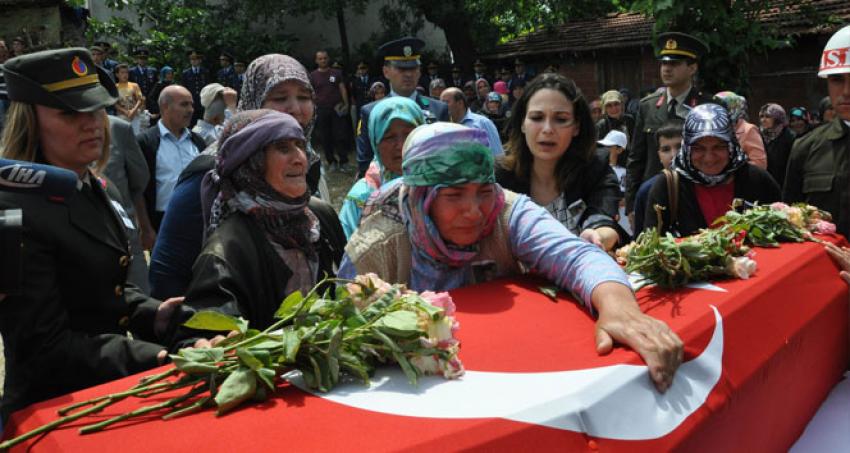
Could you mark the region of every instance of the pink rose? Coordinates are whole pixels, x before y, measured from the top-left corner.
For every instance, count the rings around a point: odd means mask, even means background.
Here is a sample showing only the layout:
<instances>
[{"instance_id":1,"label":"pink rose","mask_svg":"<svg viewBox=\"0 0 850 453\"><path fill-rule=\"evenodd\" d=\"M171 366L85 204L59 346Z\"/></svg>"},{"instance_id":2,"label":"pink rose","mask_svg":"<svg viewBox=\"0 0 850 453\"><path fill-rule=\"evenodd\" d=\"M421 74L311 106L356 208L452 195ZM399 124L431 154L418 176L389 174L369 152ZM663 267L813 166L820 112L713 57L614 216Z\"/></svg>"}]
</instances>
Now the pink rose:
<instances>
[{"instance_id":1,"label":"pink rose","mask_svg":"<svg viewBox=\"0 0 850 453\"><path fill-rule=\"evenodd\" d=\"M430 291L426 291L419 294L423 299L431 305L443 309L446 316L451 316L455 313L456 307L451 297L448 292L441 292L437 293Z\"/></svg>"},{"instance_id":2,"label":"pink rose","mask_svg":"<svg viewBox=\"0 0 850 453\"><path fill-rule=\"evenodd\" d=\"M831 222L822 220L817 222L814 226L814 232L821 234L832 234L836 232L836 226Z\"/></svg>"},{"instance_id":3,"label":"pink rose","mask_svg":"<svg viewBox=\"0 0 850 453\"><path fill-rule=\"evenodd\" d=\"M775 202L770 205L770 208L773 210L780 211L784 211L788 209L789 207L788 205L782 202Z\"/></svg>"}]
</instances>

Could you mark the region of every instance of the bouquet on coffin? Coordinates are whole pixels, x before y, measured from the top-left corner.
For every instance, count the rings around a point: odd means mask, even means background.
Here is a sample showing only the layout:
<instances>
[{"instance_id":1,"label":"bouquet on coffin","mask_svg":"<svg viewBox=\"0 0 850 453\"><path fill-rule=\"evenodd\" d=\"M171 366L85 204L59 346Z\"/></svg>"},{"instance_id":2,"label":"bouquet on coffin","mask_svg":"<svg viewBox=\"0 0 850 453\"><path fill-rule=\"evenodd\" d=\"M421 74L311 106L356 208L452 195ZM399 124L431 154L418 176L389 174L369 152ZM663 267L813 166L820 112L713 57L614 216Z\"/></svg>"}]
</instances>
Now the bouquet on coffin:
<instances>
[{"instance_id":1,"label":"bouquet on coffin","mask_svg":"<svg viewBox=\"0 0 850 453\"><path fill-rule=\"evenodd\" d=\"M194 329L214 331L235 331L239 333L212 348L187 348L171 356L174 366L164 372L143 378L140 383L125 391L88 400L59 410L60 418L16 438L0 443L0 452L32 437L97 412L128 397L143 398L180 389L181 393L160 403L146 406L118 416L82 427L80 434L93 433L117 422L162 411L164 420L216 406L219 416L247 401L262 402L274 393L283 373L298 369L308 387L327 392L340 382L341 376L350 375L368 384L376 366L393 363L401 367L412 386L422 374L436 374L452 380L465 372L458 357L459 343L453 336L459 326L453 316L455 308L449 293L413 292L398 284L390 285L370 273L351 280L326 280L318 284L305 296L296 291L282 302L275 315L278 321L263 331L249 328L248 321L213 311L199 311L183 325ZM320 295L318 288L328 281L338 282L334 298L327 293Z\"/></svg>"},{"instance_id":2,"label":"bouquet on coffin","mask_svg":"<svg viewBox=\"0 0 850 453\"><path fill-rule=\"evenodd\" d=\"M755 272L757 267L751 247L778 247L780 242L821 241L812 235L835 233L835 225L831 223L831 214L804 203L789 205L777 202L767 206L755 205L740 212L735 209L741 204L737 199L732 209L713 223L712 228L702 230L697 234L679 239L668 233L662 236L654 227L642 232L635 241L617 250L615 255L618 262L626 268L627 272L639 274L642 279L640 285L655 284L663 288L676 288L695 282L728 277L747 279ZM665 208L655 205L660 224L660 211Z\"/></svg>"}]
</instances>

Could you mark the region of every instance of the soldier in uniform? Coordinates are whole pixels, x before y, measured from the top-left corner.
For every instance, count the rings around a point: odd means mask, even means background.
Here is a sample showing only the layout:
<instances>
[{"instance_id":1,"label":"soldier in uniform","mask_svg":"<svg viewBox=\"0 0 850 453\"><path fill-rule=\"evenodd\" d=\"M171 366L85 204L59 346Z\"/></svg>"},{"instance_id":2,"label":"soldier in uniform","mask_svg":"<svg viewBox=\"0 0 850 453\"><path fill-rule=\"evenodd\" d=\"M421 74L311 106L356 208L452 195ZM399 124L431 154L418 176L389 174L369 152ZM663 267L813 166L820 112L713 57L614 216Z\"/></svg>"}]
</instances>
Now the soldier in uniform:
<instances>
[{"instance_id":1,"label":"soldier in uniform","mask_svg":"<svg viewBox=\"0 0 850 453\"><path fill-rule=\"evenodd\" d=\"M166 350L156 342L164 331L178 299L160 302L145 295L126 280L131 260L127 231L133 224L118 202L120 194L111 183L98 177L91 166L103 167L109 156L108 123L104 108L117 102L117 88L103 69L95 66L89 52L81 47L33 53L9 60L2 66L11 102L10 120L2 138L0 157L49 164L69 170L76 176L76 188L70 196L49 198L43 193L0 192L0 209L23 209L22 259L24 279L21 292L0 299L0 331L5 342L6 374L4 397L0 409L3 417L30 404L155 367L166 359Z\"/></svg>"},{"instance_id":2,"label":"soldier in uniform","mask_svg":"<svg viewBox=\"0 0 850 453\"><path fill-rule=\"evenodd\" d=\"M149 51L145 48L139 48L133 53L137 64L130 69L129 74L129 80L139 85L142 93L148 94L157 82L159 74L157 68L148 65Z\"/></svg>"},{"instance_id":3,"label":"soldier in uniform","mask_svg":"<svg viewBox=\"0 0 850 453\"><path fill-rule=\"evenodd\" d=\"M97 41L93 44L99 47L103 50L104 58L102 65L111 75L113 72L115 67L119 64L116 60L111 58L113 49L110 43L106 41Z\"/></svg>"},{"instance_id":4,"label":"soldier in uniform","mask_svg":"<svg viewBox=\"0 0 850 453\"><path fill-rule=\"evenodd\" d=\"M850 238L850 51L850 24L836 32L827 43L821 57L818 76L827 79L828 94L836 114L831 121L812 131L802 138L796 140L792 148L787 168L783 197L786 202L805 202L830 212L833 216L838 232Z\"/></svg>"},{"instance_id":5,"label":"soldier in uniform","mask_svg":"<svg viewBox=\"0 0 850 453\"><path fill-rule=\"evenodd\" d=\"M242 85L244 84L245 73L246 69L246 64L240 60L236 60L233 65L236 76L236 82L237 84L234 88L239 96L241 96Z\"/></svg>"},{"instance_id":6,"label":"soldier in uniform","mask_svg":"<svg viewBox=\"0 0 850 453\"><path fill-rule=\"evenodd\" d=\"M233 64L234 58L230 53L222 51L219 57L219 60L221 68L217 73L217 80L222 86L233 88L241 87Z\"/></svg>"},{"instance_id":7,"label":"soldier in uniform","mask_svg":"<svg viewBox=\"0 0 850 453\"><path fill-rule=\"evenodd\" d=\"M626 212L633 216L635 196L642 182L659 173L663 168L657 153L658 141L655 133L664 123L671 119L685 119L691 108L702 103L711 102L711 98L706 96L693 86L693 79L698 69L698 60L709 50L707 45L695 37L683 33L669 32L658 35L657 48L658 58L660 62L661 77L666 89L652 94L641 100L628 153L626 184Z\"/></svg>"},{"instance_id":8,"label":"soldier in uniform","mask_svg":"<svg viewBox=\"0 0 850 453\"><path fill-rule=\"evenodd\" d=\"M421 107L427 123L438 121L449 121L448 107L445 103L427 97L415 90L420 77L420 52L426 43L418 38L407 37L386 43L378 49L378 54L384 60L383 73L385 78L389 81L390 89L389 96L403 96L411 98ZM369 113L379 100L365 105L361 109L356 142L357 148L358 178L363 177L373 158L373 150L370 143L368 132L368 119Z\"/></svg>"},{"instance_id":9,"label":"soldier in uniform","mask_svg":"<svg viewBox=\"0 0 850 453\"><path fill-rule=\"evenodd\" d=\"M180 84L189 90L192 95L193 101L195 107L192 121L190 128L194 126L198 119L203 117L204 110L200 101L200 91L210 82L209 71L201 65L203 60L203 55L199 52L195 50L190 50L187 54L191 66L182 72Z\"/></svg>"}]
</instances>

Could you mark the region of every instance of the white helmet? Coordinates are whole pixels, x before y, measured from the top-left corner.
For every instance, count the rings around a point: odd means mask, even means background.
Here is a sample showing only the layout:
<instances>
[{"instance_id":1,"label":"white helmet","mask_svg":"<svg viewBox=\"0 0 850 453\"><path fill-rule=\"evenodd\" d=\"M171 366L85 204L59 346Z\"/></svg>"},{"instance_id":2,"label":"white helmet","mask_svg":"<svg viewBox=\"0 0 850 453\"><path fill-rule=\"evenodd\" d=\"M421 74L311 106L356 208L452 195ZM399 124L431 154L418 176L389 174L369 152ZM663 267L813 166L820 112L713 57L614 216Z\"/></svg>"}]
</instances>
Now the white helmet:
<instances>
[{"instance_id":1,"label":"white helmet","mask_svg":"<svg viewBox=\"0 0 850 453\"><path fill-rule=\"evenodd\" d=\"M822 54L818 75L821 78L825 78L831 74L850 73L850 25L842 28L832 35L825 47Z\"/></svg>"}]
</instances>

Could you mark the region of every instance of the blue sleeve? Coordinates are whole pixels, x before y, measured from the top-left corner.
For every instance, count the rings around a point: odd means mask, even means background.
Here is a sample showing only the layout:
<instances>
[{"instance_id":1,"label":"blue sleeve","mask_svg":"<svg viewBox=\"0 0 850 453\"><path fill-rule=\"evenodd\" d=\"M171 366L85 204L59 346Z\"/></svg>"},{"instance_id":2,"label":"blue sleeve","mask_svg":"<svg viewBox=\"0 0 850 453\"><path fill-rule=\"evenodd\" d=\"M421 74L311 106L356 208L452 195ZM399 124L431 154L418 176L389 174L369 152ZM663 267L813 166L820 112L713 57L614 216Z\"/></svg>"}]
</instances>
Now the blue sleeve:
<instances>
[{"instance_id":1,"label":"blue sleeve","mask_svg":"<svg viewBox=\"0 0 850 453\"><path fill-rule=\"evenodd\" d=\"M152 296L163 301L168 297L183 296L192 278L192 267L202 248L204 228L200 196L200 189L203 173L199 173L180 182L175 188L163 219L151 257L149 275Z\"/></svg>"},{"instance_id":2,"label":"blue sleeve","mask_svg":"<svg viewBox=\"0 0 850 453\"><path fill-rule=\"evenodd\" d=\"M537 205L526 196L520 195L514 204L510 217L509 229L511 246L514 256L529 268L545 276L559 286L572 292L592 312L591 296L594 289L603 282L616 282L631 288L626 274L609 255L599 248L575 236L543 208Z\"/></svg>"},{"instance_id":3,"label":"blue sleeve","mask_svg":"<svg viewBox=\"0 0 850 453\"><path fill-rule=\"evenodd\" d=\"M354 265L346 253L343 256L343 257L337 272L337 278L346 279L352 279L357 276L357 272Z\"/></svg>"},{"instance_id":4,"label":"blue sleeve","mask_svg":"<svg viewBox=\"0 0 850 453\"><path fill-rule=\"evenodd\" d=\"M359 225L362 210L355 201L347 197L343 202L343 203L339 213L339 217L346 239L349 239Z\"/></svg>"},{"instance_id":5,"label":"blue sleeve","mask_svg":"<svg viewBox=\"0 0 850 453\"><path fill-rule=\"evenodd\" d=\"M643 229L644 225L644 218L648 196L650 189L659 176L660 175L656 175L641 184L635 198L634 210L635 226L633 237L637 237Z\"/></svg>"},{"instance_id":6,"label":"blue sleeve","mask_svg":"<svg viewBox=\"0 0 850 453\"><path fill-rule=\"evenodd\" d=\"M373 151L369 140L368 129L368 119L371 108L370 104L368 104L361 108L356 141L356 156L360 172L364 173L373 159Z\"/></svg>"},{"instance_id":7,"label":"blue sleeve","mask_svg":"<svg viewBox=\"0 0 850 453\"><path fill-rule=\"evenodd\" d=\"M488 136L489 146L493 152L493 156L496 157L503 155L504 153L500 137L497 129L493 121L488 118L484 118L483 124Z\"/></svg>"}]
</instances>

